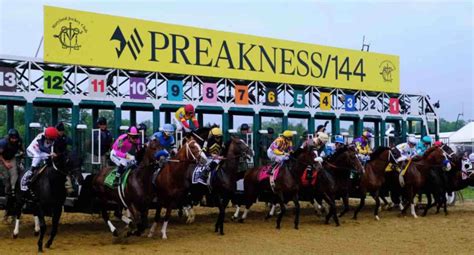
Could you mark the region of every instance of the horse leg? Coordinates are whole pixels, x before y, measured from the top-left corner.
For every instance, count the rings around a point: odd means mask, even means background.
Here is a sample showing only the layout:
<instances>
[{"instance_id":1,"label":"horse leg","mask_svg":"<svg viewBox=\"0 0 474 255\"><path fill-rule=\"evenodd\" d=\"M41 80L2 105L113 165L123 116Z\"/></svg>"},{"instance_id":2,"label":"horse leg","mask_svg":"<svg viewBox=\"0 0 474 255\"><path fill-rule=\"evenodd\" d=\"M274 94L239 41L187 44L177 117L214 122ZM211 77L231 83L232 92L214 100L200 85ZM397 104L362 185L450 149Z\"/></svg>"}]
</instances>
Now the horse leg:
<instances>
[{"instance_id":1,"label":"horse leg","mask_svg":"<svg viewBox=\"0 0 474 255\"><path fill-rule=\"evenodd\" d=\"M243 212L241 219L238 221L241 223L245 222L244 221L247 217L250 207L250 205L248 206L246 206L244 210L244 214Z\"/></svg>"},{"instance_id":2,"label":"horse leg","mask_svg":"<svg viewBox=\"0 0 474 255\"><path fill-rule=\"evenodd\" d=\"M323 198L329 206L329 211L326 216L325 223L325 224L329 224L329 220L331 217L332 216L335 222L336 226L340 226L339 221L337 213L336 206L334 198L330 196L326 193L324 193Z\"/></svg>"},{"instance_id":3,"label":"horse leg","mask_svg":"<svg viewBox=\"0 0 474 255\"><path fill-rule=\"evenodd\" d=\"M280 229L281 225L281 221L286 211L285 203L284 202L284 198L282 194L280 194L279 199L280 209L281 211L277 218L276 227L278 229Z\"/></svg>"},{"instance_id":4,"label":"horse leg","mask_svg":"<svg viewBox=\"0 0 474 255\"><path fill-rule=\"evenodd\" d=\"M127 236L135 235L139 234L138 233L139 224L141 223L141 215L135 204L131 204L131 206L127 209L131 211L130 212L132 216L132 226L127 233Z\"/></svg>"},{"instance_id":5,"label":"horse leg","mask_svg":"<svg viewBox=\"0 0 474 255\"><path fill-rule=\"evenodd\" d=\"M224 235L224 224L225 214L225 210L228 204L229 200L227 197L224 197L220 203L219 214L219 229L220 235Z\"/></svg>"},{"instance_id":6,"label":"horse leg","mask_svg":"<svg viewBox=\"0 0 474 255\"><path fill-rule=\"evenodd\" d=\"M166 210L166 214L165 215L163 224L161 229L162 237L163 240L167 239L167 228L169 220L171 215L172 207L173 206L169 205Z\"/></svg>"},{"instance_id":7,"label":"horse leg","mask_svg":"<svg viewBox=\"0 0 474 255\"><path fill-rule=\"evenodd\" d=\"M293 201L295 206L294 211L295 211L294 228L297 229L298 229L299 225L300 209L300 205L298 195L296 194L293 199Z\"/></svg>"},{"instance_id":8,"label":"horse leg","mask_svg":"<svg viewBox=\"0 0 474 255\"><path fill-rule=\"evenodd\" d=\"M345 215L349 210L349 203L348 192L344 194L343 199L343 203L344 207L342 212L339 215L339 217L341 217Z\"/></svg>"},{"instance_id":9,"label":"horse leg","mask_svg":"<svg viewBox=\"0 0 474 255\"><path fill-rule=\"evenodd\" d=\"M62 213L62 205L58 206L58 208L57 206L53 212L52 219L52 229L50 235L50 237L45 246L47 247L45 248L50 248L53 242L58 230L59 221Z\"/></svg>"},{"instance_id":10,"label":"horse leg","mask_svg":"<svg viewBox=\"0 0 474 255\"><path fill-rule=\"evenodd\" d=\"M117 237L118 236L118 232L116 228L112 223L109 218L109 215L103 204L101 211L102 217L104 221L108 226L110 230L113 235L113 236Z\"/></svg>"},{"instance_id":11,"label":"horse leg","mask_svg":"<svg viewBox=\"0 0 474 255\"><path fill-rule=\"evenodd\" d=\"M364 207L365 203L366 196L365 192L362 192L361 194L360 201L359 205L354 212L353 219L356 220L357 218L357 216L360 210Z\"/></svg>"},{"instance_id":12,"label":"horse leg","mask_svg":"<svg viewBox=\"0 0 474 255\"><path fill-rule=\"evenodd\" d=\"M380 190L376 190L372 195L375 201L375 203L374 216L376 220L380 220L380 218L378 214L379 214L380 204Z\"/></svg>"},{"instance_id":13,"label":"horse leg","mask_svg":"<svg viewBox=\"0 0 474 255\"><path fill-rule=\"evenodd\" d=\"M156 230L156 228L160 220L161 216L161 206L158 205L156 208L155 212L154 221L151 228L150 229L148 236L149 238L153 237L154 234Z\"/></svg>"},{"instance_id":14,"label":"horse leg","mask_svg":"<svg viewBox=\"0 0 474 255\"><path fill-rule=\"evenodd\" d=\"M418 217L416 213L416 210L414 200L415 195L413 191L410 192L410 198L409 196L410 200L409 201L410 205L411 213L414 218L417 218Z\"/></svg>"},{"instance_id":15,"label":"horse leg","mask_svg":"<svg viewBox=\"0 0 474 255\"><path fill-rule=\"evenodd\" d=\"M43 239L46 232L46 224L44 216L44 214L41 208L40 207L38 214L40 225L40 233L39 238L37 243L38 247L38 252L43 252Z\"/></svg>"},{"instance_id":16,"label":"horse leg","mask_svg":"<svg viewBox=\"0 0 474 255\"><path fill-rule=\"evenodd\" d=\"M432 206L432 197L430 193L428 192L426 193L427 199L427 204L425 208L424 209L422 216L426 216L428 211Z\"/></svg>"},{"instance_id":17,"label":"horse leg","mask_svg":"<svg viewBox=\"0 0 474 255\"><path fill-rule=\"evenodd\" d=\"M34 230L34 236L38 236L40 231L40 226L39 219L38 215L34 215L34 225L35 223Z\"/></svg>"},{"instance_id":18,"label":"horse leg","mask_svg":"<svg viewBox=\"0 0 474 255\"><path fill-rule=\"evenodd\" d=\"M267 220L273 216L274 216L274 214L276 207L276 200L275 196L272 196L270 204L271 205L270 209L267 214L265 218L265 220Z\"/></svg>"},{"instance_id":19,"label":"horse leg","mask_svg":"<svg viewBox=\"0 0 474 255\"><path fill-rule=\"evenodd\" d=\"M236 206L236 210L234 214L231 219L233 220L231 221L237 220L239 217L240 210L240 206L237 204L238 205L234 205Z\"/></svg>"}]
</instances>

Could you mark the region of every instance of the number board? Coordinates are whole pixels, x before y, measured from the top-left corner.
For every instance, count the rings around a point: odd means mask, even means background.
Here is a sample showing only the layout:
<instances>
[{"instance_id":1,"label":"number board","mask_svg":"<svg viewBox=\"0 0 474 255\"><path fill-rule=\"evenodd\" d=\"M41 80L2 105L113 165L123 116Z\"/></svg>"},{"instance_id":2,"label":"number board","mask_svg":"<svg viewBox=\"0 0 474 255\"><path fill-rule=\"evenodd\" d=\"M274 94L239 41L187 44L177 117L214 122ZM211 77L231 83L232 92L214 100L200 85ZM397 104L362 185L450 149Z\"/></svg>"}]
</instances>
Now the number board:
<instances>
[{"instance_id":1,"label":"number board","mask_svg":"<svg viewBox=\"0 0 474 255\"><path fill-rule=\"evenodd\" d=\"M203 97L203 102L208 103L216 103L217 101L218 92L217 89L217 84L213 83L203 83L202 91Z\"/></svg>"},{"instance_id":2,"label":"number board","mask_svg":"<svg viewBox=\"0 0 474 255\"><path fill-rule=\"evenodd\" d=\"M356 111L355 102L355 96L353 95L345 95L345 111L351 112Z\"/></svg>"},{"instance_id":3,"label":"number board","mask_svg":"<svg viewBox=\"0 0 474 255\"><path fill-rule=\"evenodd\" d=\"M168 80L167 85L167 99L170 101L183 101L183 82L180 80Z\"/></svg>"},{"instance_id":4,"label":"number board","mask_svg":"<svg viewBox=\"0 0 474 255\"><path fill-rule=\"evenodd\" d=\"M399 114L400 112L400 108L399 99L397 98L390 98L389 103L389 112L392 114Z\"/></svg>"},{"instance_id":5,"label":"number board","mask_svg":"<svg viewBox=\"0 0 474 255\"><path fill-rule=\"evenodd\" d=\"M249 97L248 90L248 86L244 85L235 85L235 102L236 104L247 105L249 104Z\"/></svg>"},{"instance_id":6,"label":"number board","mask_svg":"<svg viewBox=\"0 0 474 255\"><path fill-rule=\"evenodd\" d=\"M320 109L323 110L331 110L331 94L326 92L321 92L320 95Z\"/></svg>"},{"instance_id":7,"label":"number board","mask_svg":"<svg viewBox=\"0 0 474 255\"><path fill-rule=\"evenodd\" d=\"M377 102L379 101L375 98L370 98L370 100L368 102L368 106L367 106L368 111L380 111L381 107L380 108L380 103Z\"/></svg>"},{"instance_id":8,"label":"number board","mask_svg":"<svg viewBox=\"0 0 474 255\"><path fill-rule=\"evenodd\" d=\"M107 78L106 75L89 75L89 96L94 97L106 97L107 86L106 85Z\"/></svg>"},{"instance_id":9,"label":"number board","mask_svg":"<svg viewBox=\"0 0 474 255\"><path fill-rule=\"evenodd\" d=\"M0 67L0 91L11 92L15 92L16 90L17 80L14 68L2 67Z\"/></svg>"},{"instance_id":10,"label":"number board","mask_svg":"<svg viewBox=\"0 0 474 255\"><path fill-rule=\"evenodd\" d=\"M295 108L304 108L305 106L305 94L303 90L294 90L294 104L293 104Z\"/></svg>"},{"instance_id":11,"label":"number board","mask_svg":"<svg viewBox=\"0 0 474 255\"><path fill-rule=\"evenodd\" d=\"M130 77L130 85L129 89L130 98L133 99L146 99L147 95L146 79L143 77Z\"/></svg>"},{"instance_id":12,"label":"number board","mask_svg":"<svg viewBox=\"0 0 474 255\"><path fill-rule=\"evenodd\" d=\"M277 106L279 105L277 93L277 89L275 88L271 88L267 87L266 89L266 93L265 97L266 99L265 101L265 105L272 106Z\"/></svg>"},{"instance_id":13,"label":"number board","mask_svg":"<svg viewBox=\"0 0 474 255\"><path fill-rule=\"evenodd\" d=\"M412 98L410 104L410 111L411 115L419 115L419 107L418 100L413 98Z\"/></svg>"},{"instance_id":14,"label":"number board","mask_svg":"<svg viewBox=\"0 0 474 255\"><path fill-rule=\"evenodd\" d=\"M63 95L63 86L64 82L63 77L63 73L60 71L47 71L45 70L43 74L44 80L43 88L45 94L58 95Z\"/></svg>"}]
</instances>

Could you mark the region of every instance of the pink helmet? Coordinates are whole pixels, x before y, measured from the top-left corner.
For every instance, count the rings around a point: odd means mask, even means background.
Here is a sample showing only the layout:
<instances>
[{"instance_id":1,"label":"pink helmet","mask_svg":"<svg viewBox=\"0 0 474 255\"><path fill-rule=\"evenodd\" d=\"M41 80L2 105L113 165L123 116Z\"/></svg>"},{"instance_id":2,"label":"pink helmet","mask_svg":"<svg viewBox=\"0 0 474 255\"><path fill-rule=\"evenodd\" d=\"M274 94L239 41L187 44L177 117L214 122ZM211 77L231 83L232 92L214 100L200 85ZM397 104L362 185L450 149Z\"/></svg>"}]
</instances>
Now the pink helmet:
<instances>
[{"instance_id":1,"label":"pink helmet","mask_svg":"<svg viewBox=\"0 0 474 255\"><path fill-rule=\"evenodd\" d=\"M189 104L188 104L184 106L184 109L186 113L194 113L195 110L193 105Z\"/></svg>"},{"instance_id":2,"label":"pink helmet","mask_svg":"<svg viewBox=\"0 0 474 255\"><path fill-rule=\"evenodd\" d=\"M130 127L130 128L128 132L128 135L133 136L138 136L139 134L138 129L134 126Z\"/></svg>"}]
</instances>

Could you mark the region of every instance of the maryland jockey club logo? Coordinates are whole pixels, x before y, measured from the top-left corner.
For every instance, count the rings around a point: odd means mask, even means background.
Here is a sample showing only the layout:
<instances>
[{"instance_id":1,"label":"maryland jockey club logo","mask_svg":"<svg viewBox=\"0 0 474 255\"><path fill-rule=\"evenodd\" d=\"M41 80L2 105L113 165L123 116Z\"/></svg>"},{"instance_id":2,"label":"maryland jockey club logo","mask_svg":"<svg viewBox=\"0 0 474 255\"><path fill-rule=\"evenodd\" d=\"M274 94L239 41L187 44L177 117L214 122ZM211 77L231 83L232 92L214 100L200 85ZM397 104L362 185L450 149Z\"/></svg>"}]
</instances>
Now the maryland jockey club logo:
<instances>
[{"instance_id":1,"label":"maryland jockey club logo","mask_svg":"<svg viewBox=\"0 0 474 255\"><path fill-rule=\"evenodd\" d=\"M55 22L52 27L58 31L56 35L52 35L60 42L62 49L68 50L70 54L72 50L78 51L81 47L81 43L80 39L82 34L86 34L88 31L85 25L77 19L73 17L63 17Z\"/></svg>"},{"instance_id":2,"label":"maryland jockey club logo","mask_svg":"<svg viewBox=\"0 0 474 255\"><path fill-rule=\"evenodd\" d=\"M393 81L392 72L393 74L396 69L395 66L392 62L388 60L384 60L379 66L380 73L379 73L382 77L385 83L386 82L391 82Z\"/></svg>"},{"instance_id":3,"label":"maryland jockey club logo","mask_svg":"<svg viewBox=\"0 0 474 255\"><path fill-rule=\"evenodd\" d=\"M125 46L127 46L135 61L136 60L137 60L139 53L140 55L141 50L144 46L144 44L140 35L137 29L135 27L132 34L130 35L128 41L125 37L120 28L120 26L117 26L117 27L112 35L110 39L110 41L114 41L115 40L119 42L119 47L115 48L117 55L118 58L120 58L125 49Z\"/></svg>"}]
</instances>

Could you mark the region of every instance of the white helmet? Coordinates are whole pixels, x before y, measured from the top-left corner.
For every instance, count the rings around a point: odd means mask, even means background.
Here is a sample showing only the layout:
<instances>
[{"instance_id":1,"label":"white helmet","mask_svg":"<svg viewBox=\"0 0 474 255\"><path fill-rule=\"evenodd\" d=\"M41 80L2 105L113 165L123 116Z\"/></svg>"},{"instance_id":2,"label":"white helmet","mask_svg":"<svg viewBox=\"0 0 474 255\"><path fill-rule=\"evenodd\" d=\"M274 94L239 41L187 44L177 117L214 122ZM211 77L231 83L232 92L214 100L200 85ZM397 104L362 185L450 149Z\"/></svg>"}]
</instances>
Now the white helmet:
<instances>
[{"instance_id":1,"label":"white helmet","mask_svg":"<svg viewBox=\"0 0 474 255\"><path fill-rule=\"evenodd\" d=\"M414 137L412 136L408 138L408 143L415 145L417 143L417 139Z\"/></svg>"},{"instance_id":2,"label":"white helmet","mask_svg":"<svg viewBox=\"0 0 474 255\"><path fill-rule=\"evenodd\" d=\"M327 133L323 132L318 132L317 135L317 139L318 139L323 143L327 143L329 140L329 135L328 137Z\"/></svg>"},{"instance_id":3,"label":"white helmet","mask_svg":"<svg viewBox=\"0 0 474 255\"><path fill-rule=\"evenodd\" d=\"M469 160L472 162L474 162L474 153L471 153L469 156Z\"/></svg>"}]
</instances>

